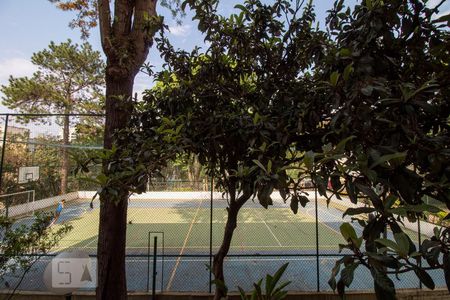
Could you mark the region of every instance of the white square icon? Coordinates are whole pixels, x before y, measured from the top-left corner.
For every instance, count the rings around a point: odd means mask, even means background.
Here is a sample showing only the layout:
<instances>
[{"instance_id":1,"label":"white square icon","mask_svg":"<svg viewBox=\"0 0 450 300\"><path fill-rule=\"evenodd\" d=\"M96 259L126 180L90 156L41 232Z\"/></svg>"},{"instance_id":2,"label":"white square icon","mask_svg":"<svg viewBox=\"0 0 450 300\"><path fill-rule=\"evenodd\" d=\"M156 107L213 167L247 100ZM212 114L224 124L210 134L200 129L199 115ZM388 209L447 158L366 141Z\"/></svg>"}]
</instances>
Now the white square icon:
<instances>
[{"instance_id":1,"label":"white square icon","mask_svg":"<svg viewBox=\"0 0 450 300\"><path fill-rule=\"evenodd\" d=\"M93 264L93 260L89 258L54 258L51 263L52 265L52 288L82 288L88 286L96 286L96 272L94 272Z\"/></svg>"}]
</instances>

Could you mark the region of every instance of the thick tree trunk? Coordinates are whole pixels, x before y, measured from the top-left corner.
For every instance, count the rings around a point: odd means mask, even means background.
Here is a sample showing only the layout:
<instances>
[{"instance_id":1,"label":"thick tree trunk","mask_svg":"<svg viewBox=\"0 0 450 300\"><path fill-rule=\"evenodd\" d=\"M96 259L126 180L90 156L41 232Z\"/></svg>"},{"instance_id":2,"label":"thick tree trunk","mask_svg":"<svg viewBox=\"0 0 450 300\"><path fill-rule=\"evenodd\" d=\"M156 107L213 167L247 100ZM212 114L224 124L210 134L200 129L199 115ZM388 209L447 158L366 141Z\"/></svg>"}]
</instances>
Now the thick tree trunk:
<instances>
[{"instance_id":1,"label":"thick tree trunk","mask_svg":"<svg viewBox=\"0 0 450 300\"><path fill-rule=\"evenodd\" d=\"M119 195L114 197L105 193L100 194L100 220L98 244L98 286L96 296L98 300L110 300L127 299L126 272L125 264L126 238L126 227L128 190L120 190ZM115 142L120 148L119 141L114 141L113 134L116 130L123 129L126 125L132 111L132 101L131 101L134 76L118 76L111 66L106 73L106 118L104 144L105 149L110 149ZM108 169L108 161L104 161L103 166L105 174L111 173Z\"/></svg>"},{"instance_id":2,"label":"thick tree trunk","mask_svg":"<svg viewBox=\"0 0 450 300\"><path fill-rule=\"evenodd\" d=\"M67 192L68 181L69 165L68 149L67 147L70 143L69 139L70 137L70 116L66 115L62 118L64 118L63 125L63 146L61 150L61 174L60 193L62 194L66 194Z\"/></svg>"},{"instance_id":3,"label":"thick tree trunk","mask_svg":"<svg viewBox=\"0 0 450 300\"><path fill-rule=\"evenodd\" d=\"M228 209L228 213L227 222L226 222L223 240L221 246L218 251L214 256L213 267L213 272L215 280L220 282L225 283L223 268L224 260L227 255L229 251L234 231L237 226L237 217L240 209L244 203L248 200L250 196L246 196L242 195L237 201L232 201ZM216 284L214 300L219 300L226 297L226 292L221 285Z\"/></svg>"}]
</instances>

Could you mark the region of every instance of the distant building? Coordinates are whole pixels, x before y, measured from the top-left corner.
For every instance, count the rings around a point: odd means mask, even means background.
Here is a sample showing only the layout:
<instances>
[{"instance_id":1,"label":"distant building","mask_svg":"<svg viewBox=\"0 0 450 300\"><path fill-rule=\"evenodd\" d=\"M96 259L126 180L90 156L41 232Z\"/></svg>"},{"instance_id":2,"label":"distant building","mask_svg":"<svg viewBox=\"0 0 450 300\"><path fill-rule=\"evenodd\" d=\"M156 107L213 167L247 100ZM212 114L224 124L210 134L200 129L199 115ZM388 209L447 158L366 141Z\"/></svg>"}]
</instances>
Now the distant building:
<instances>
[{"instance_id":1,"label":"distant building","mask_svg":"<svg viewBox=\"0 0 450 300\"><path fill-rule=\"evenodd\" d=\"M71 142L77 138L77 133L75 129L77 129L74 127L70 127L69 130L69 142ZM58 136L62 141L63 137L63 129L62 127L59 131L59 134Z\"/></svg>"},{"instance_id":2,"label":"distant building","mask_svg":"<svg viewBox=\"0 0 450 300\"><path fill-rule=\"evenodd\" d=\"M30 130L27 128L9 125L8 124L7 130L7 134L9 137L14 136L14 137L29 138L30 134ZM3 135L3 133L4 127L0 128L0 135Z\"/></svg>"}]
</instances>

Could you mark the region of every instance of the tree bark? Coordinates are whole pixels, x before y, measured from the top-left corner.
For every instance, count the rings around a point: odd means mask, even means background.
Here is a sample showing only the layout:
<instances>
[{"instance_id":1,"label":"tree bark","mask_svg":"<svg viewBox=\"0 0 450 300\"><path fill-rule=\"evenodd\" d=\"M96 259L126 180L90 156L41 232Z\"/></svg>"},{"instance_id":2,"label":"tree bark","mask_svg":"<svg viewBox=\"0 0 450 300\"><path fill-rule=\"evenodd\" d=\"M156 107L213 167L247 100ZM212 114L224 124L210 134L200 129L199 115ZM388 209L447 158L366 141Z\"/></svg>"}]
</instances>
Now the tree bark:
<instances>
[{"instance_id":1,"label":"tree bark","mask_svg":"<svg viewBox=\"0 0 450 300\"><path fill-rule=\"evenodd\" d=\"M188 166L188 176L194 190L196 190L200 189L200 185L201 185L200 181L200 177L201 171L202 166L201 166L197 155L193 154Z\"/></svg>"},{"instance_id":2,"label":"tree bark","mask_svg":"<svg viewBox=\"0 0 450 300\"><path fill-rule=\"evenodd\" d=\"M149 17L156 16L156 6L157 0L114 0L114 16L111 17L110 0L97 0L102 47L107 57L106 80L106 116L104 144L105 149L111 149L112 145L116 144L119 152L122 146L120 140L115 140L113 135L115 131L125 128L132 112L132 94L134 79L140 68L146 59L153 40L154 32L149 31ZM98 284L96 296L98 300L104 300L127 299L126 275L125 270L126 228L127 204L129 190L123 187L117 187L118 196L109 195L105 192L100 194L100 217L98 247ZM109 161L105 160L103 164L103 171L107 176L115 172L108 169Z\"/></svg>"},{"instance_id":3,"label":"tree bark","mask_svg":"<svg viewBox=\"0 0 450 300\"><path fill-rule=\"evenodd\" d=\"M66 194L67 192L68 181L69 165L69 161L67 145L71 144L70 143L70 118L67 114L62 118L64 118L63 125L63 146L61 150L61 172L60 193L62 194Z\"/></svg>"},{"instance_id":4,"label":"tree bark","mask_svg":"<svg viewBox=\"0 0 450 300\"><path fill-rule=\"evenodd\" d=\"M213 272L215 280L225 284L224 272L223 271L224 260L227 255L229 251L233 235L235 230L237 226L237 217L240 209L250 197L251 195L244 194L235 201L231 201L228 210L227 208L228 214L227 221L225 227L224 235L222 243L218 251L214 256L213 267ZM219 300L226 297L226 291L221 284L216 284L214 300Z\"/></svg>"},{"instance_id":5,"label":"tree bark","mask_svg":"<svg viewBox=\"0 0 450 300\"><path fill-rule=\"evenodd\" d=\"M98 244L98 285L96 294L97 300L110 300L127 299L126 272L125 264L126 240L126 225L128 197L128 190L120 189L118 196L114 197L105 193L100 193L100 222ZM131 101L134 78L133 74L128 75L124 72L125 76L119 76L113 66L108 66L106 74L106 117L104 143L105 149L110 149L115 142L120 149L120 141L115 141L113 135L114 132L125 127L132 111L132 101ZM108 170L109 162L105 161L103 165L103 172L107 175L113 171Z\"/></svg>"}]
</instances>

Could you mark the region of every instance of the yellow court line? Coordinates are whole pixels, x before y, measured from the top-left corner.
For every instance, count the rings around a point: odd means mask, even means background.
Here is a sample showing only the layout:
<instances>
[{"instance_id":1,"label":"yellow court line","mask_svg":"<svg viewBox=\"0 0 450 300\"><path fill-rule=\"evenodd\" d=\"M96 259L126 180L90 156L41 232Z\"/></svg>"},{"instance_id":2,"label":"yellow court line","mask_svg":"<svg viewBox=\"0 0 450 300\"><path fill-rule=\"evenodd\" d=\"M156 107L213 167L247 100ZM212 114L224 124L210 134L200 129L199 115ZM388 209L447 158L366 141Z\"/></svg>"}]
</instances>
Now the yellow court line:
<instances>
[{"instance_id":1,"label":"yellow court line","mask_svg":"<svg viewBox=\"0 0 450 300\"><path fill-rule=\"evenodd\" d=\"M203 201L203 198L200 202L193 219L191 223L185 239L182 247L180 251L179 256L176 261L175 265L172 271L170 278L166 287L166 291L169 291L171 287L174 278L178 267L181 260L181 256L184 252L194 224L198 215L201 206Z\"/></svg>"}]
</instances>

